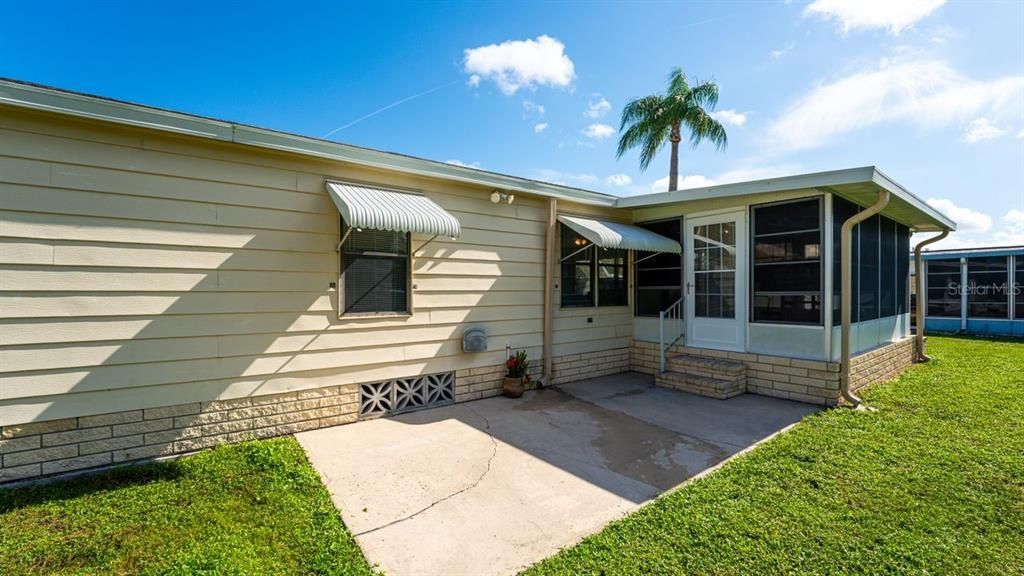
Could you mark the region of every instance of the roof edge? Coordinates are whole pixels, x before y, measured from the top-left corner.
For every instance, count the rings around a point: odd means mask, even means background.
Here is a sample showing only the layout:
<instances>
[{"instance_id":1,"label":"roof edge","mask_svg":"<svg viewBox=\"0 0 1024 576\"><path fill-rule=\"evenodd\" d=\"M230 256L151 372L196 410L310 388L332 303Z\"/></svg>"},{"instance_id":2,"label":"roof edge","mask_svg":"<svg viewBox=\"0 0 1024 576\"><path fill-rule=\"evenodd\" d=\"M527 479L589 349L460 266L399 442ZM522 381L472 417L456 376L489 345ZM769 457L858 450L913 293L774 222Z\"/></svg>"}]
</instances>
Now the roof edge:
<instances>
[{"instance_id":1,"label":"roof edge","mask_svg":"<svg viewBox=\"0 0 1024 576\"><path fill-rule=\"evenodd\" d=\"M612 195L436 161L227 121L52 87L0 77L0 104L9 106L162 131L219 141L340 161L372 168L389 170L420 176L437 178L566 200L586 204L614 207L619 197Z\"/></svg>"},{"instance_id":2,"label":"roof edge","mask_svg":"<svg viewBox=\"0 0 1024 576\"><path fill-rule=\"evenodd\" d=\"M814 189L827 186L871 181L876 170L873 166L859 167L754 180L679 190L671 192L660 192L620 198L615 206L636 208L703 199L804 189Z\"/></svg>"},{"instance_id":3,"label":"roof edge","mask_svg":"<svg viewBox=\"0 0 1024 576\"><path fill-rule=\"evenodd\" d=\"M873 173L872 178L872 182L892 193L935 220L943 227L951 231L956 231L956 223L945 215L912 193L894 180L889 177L876 167L872 167Z\"/></svg>"}]
</instances>

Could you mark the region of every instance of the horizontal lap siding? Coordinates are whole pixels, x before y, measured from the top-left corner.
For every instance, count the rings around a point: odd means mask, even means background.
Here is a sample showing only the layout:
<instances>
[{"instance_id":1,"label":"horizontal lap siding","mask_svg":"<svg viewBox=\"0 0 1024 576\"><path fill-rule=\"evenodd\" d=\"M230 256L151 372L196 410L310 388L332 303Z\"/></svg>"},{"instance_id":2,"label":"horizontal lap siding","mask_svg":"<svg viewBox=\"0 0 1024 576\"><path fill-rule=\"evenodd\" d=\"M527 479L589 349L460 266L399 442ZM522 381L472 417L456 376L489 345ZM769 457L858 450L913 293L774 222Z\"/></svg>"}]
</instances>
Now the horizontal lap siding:
<instances>
[{"instance_id":1,"label":"horizontal lap siding","mask_svg":"<svg viewBox=\"0 0 1024 576\"><path fill-rule=\"evenodd\" d=\"M512 206L490 204L489 190L198 141L147 132L0 110L0 425L359 382L501 364L506 342L538 359L542 350L544 250L547 212L546 201L520 196ZM337 295L327 284L337 281L338 213L323 189L324 177L359 180L420 189L460 219L464 233L458 241L414 237L413 316L405 318L337 319ZM630 316L619 309L590 311L597 323L587 324L579 311L555 311L555 356L622 347L629 339ZM460 336L467 325L483 325L490 333L490 352L462 354Z\"/></svg>"}]
</instances>

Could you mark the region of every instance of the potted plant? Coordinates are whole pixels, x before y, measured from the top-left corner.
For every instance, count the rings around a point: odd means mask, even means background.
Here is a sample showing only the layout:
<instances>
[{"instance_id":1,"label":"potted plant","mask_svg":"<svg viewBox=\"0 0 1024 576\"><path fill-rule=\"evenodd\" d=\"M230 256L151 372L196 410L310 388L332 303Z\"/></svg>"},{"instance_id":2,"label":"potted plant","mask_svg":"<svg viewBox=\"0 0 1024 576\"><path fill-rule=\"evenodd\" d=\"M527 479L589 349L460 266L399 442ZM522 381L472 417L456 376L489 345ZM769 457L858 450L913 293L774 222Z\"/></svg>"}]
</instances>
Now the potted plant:
<instances>
[{"instance_id":1,"label":"potted plant","mask_svg":"<svg viewBox=\"0 0 1024 576\"><path fill-rule=\"evenodd\" d=\"M503 380L503 389L505 397L518 398L523 394L528 377L527 373L529 365L526 351L519 351L514 354L510 354L506 362L506 375Z\"/></svg>"}]
</instances>

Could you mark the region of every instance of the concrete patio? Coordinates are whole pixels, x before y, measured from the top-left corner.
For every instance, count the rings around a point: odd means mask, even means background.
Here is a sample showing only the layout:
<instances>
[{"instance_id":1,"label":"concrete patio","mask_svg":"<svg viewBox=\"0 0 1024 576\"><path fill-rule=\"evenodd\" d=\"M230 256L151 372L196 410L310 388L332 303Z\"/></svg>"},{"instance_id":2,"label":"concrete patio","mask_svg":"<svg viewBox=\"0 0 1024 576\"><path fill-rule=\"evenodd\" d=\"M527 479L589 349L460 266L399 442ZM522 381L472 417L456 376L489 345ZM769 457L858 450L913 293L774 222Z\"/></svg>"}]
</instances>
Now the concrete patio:
<instances>
[{"instance_id":1,"label":"concrete patio","mask_svg":"<svg viewBox=\"0 0 1024 576\"><path fill-rule=\"evenodd\" d=\"M717 400L654 387L652 377L630 372L528 393L520 399L495 398L297 434L370 563L395 576L443 574L478 576L512 574L601 529L608 522L634 510L653 498L818 409L809 405L753 395Z\"/></svg>"}]
</instances>

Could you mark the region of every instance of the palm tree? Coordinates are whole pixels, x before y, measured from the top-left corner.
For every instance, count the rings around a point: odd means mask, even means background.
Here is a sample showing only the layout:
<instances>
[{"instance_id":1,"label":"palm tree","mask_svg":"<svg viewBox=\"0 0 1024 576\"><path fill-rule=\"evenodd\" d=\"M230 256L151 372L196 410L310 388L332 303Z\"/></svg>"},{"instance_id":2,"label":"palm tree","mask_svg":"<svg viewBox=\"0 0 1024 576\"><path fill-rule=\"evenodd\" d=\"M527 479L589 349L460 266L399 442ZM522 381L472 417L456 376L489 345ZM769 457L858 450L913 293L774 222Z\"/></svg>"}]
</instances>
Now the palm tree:
<instances>
[{"instance_id":1,"label":"palm tree","mask_svg":"<svg viewBox=\"0 0 1024 576\"><path fill-rule=\"evenodd\" d=\"M667 140L671 145L671 154L668 191L677 190L678 170L678 148L681 141L683 126L688 130L691 145L695 147L705 139L710 140L721 151L727 144L727 135L722 125L709 114L717 105L719 94L718 86L712 81L699 82L693 87L680 68L675 67L668 76L668 89L664 95L656 94L629 101L623 109L620 128L621 135L616 156L621 157L627 150L640 147L640 169L644 172Z\"/></svg>"}]
</instances>

